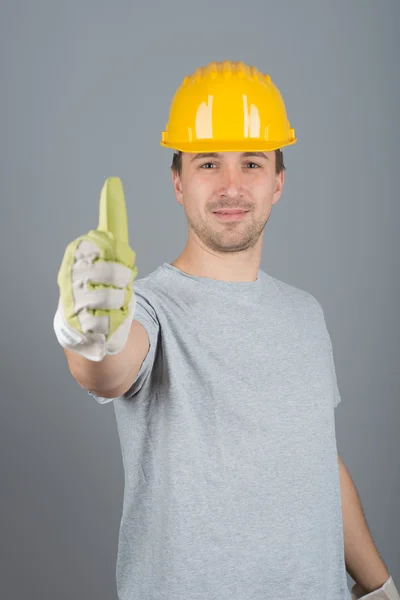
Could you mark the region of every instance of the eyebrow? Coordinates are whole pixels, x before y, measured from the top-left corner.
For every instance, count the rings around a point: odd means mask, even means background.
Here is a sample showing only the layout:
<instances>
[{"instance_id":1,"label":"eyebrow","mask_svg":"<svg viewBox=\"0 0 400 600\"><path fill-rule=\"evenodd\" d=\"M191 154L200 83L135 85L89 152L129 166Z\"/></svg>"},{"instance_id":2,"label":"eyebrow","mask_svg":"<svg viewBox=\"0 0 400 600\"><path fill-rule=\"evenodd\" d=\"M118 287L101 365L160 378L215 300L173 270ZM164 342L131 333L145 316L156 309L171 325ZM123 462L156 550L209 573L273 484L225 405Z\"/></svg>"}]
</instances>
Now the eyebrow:
<instances>
[{"instance_id":1,"label":"eyebrow","mask_svg":"<svg viewBox=\"0 0 400 600\"><path fill-rule=\"evenodd\" d=\"M221 154L219 153L198 153L191 159L191 163L192 162L197 159L212 158L221 158ZM269 160L269 158L265 153L261 152L245 152L241 154L242 159L243 158L248 157L255 157L264 158L268 160Z\"/></svg>"}]
</instances>

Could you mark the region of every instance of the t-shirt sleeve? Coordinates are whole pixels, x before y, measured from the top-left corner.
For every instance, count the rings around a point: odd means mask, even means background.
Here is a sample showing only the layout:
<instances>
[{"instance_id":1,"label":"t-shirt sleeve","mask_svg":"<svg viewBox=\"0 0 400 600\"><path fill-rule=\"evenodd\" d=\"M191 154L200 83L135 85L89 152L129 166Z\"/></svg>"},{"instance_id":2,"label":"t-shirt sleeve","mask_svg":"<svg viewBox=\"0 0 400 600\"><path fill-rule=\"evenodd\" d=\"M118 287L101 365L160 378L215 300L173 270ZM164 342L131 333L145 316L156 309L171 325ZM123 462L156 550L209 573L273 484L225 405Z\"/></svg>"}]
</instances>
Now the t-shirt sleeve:
<instances>
[{"instance_id":1,"label":"t-shirt sleeve","mask_svg":"<svg viewBox=\"0 0 400 600\"><path fill-rule=\"evenodd\" d=\"M325 333L328 346L327 353L328 351L328 365L331 376L332 383L333 397L333 405L335 409L341 401L341 396L340 391L338 385L333 349L332 342L326 321L324 311L321 304L318 302L320 310L321 310L325 329Z\"/></svg>"},{"instance_id":2,"label":"t-shirt sleeve","mask_svg":"<svg viewBox=\"0 0 400 600\"><path fill-rule=\"evenodd\" d=\"M100 404L108 403L118 398L129 399L139 392L150 378L155 361L159 344L160 327L155 310L151 302L148 298L145 290L133 288L137 299L134 316L134 320L138 321L146 330L149 337L150 346L147 354L143 362L136 378L129 389L124 395L114 398L104 398L89 391L88 394L94 398Z\"/></svg>"},{"instance_id":3,"label":"t-shirt sleeve","mask_svg":"<svg viewBox=\"0 0 400 600\"><path fill-rule=\"evenodd\" d=\"M332 377L333 393L333 405L335 409L341 401L341 396L338 385L333 352L332 343L328 332L329 340L329 364Z\"/></svg>"}]
</instances>

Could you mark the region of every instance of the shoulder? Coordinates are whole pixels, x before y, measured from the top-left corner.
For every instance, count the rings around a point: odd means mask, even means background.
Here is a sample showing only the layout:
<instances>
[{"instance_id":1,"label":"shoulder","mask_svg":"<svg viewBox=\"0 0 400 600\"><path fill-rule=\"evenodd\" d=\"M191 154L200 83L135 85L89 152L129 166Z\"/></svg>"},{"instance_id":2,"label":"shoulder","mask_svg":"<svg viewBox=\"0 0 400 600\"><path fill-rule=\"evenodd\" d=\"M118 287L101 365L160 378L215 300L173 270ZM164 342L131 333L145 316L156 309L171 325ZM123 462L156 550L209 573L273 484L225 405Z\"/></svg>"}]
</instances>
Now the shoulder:
<instances>
[{"instance_id":1,"label":"shoulder","mask_svg":"<svg viewBox=\"0 0 400 600\"><path fill-rule=\"evenodd\" d=\"M160 266L145 276L135 279L133 283L133 288L134 292L137 296L142 297L150 302L153 298L154 302L166 286L166 273L162 266Z\"/></svg>"},{"instance_id":2,"label":"shoulder","mask_svg":"<svg viewBox=\"0 0 400 600\"><path fill-rule=\"evenodd\" d=\"M318 312L322 311L322 306L316 297L308 291L300 287L295 286L275 277L274 277L269 274L264 273L280 300L296 306L296 308L313 309Z\"/></svg>"}]
</instances>

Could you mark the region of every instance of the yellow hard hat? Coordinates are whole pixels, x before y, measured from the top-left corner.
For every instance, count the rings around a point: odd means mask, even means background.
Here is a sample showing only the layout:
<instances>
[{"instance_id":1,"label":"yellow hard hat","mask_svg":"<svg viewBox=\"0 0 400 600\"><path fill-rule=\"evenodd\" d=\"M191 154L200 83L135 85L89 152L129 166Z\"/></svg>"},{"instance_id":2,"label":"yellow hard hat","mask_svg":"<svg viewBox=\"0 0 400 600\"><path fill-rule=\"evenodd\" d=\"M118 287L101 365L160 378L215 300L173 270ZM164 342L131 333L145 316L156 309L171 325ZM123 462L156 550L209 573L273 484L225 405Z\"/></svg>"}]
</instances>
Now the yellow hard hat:
<instances>
[{"instance_id":1,"label":"yellow hard hat","mask_svg":"<svg viewBox=\"0 0 400 600\"><path fill-rule=\"evenodd\" d=\"M268 74L261 73L253 66L246 65L242 62L221 61L211 63L205 67L200 67L191 76L186 76L175 94L170 107L169 120L162 134L161 146L185 152L271 151L297 142L294 130L287 119L286 108L280 92Z\"/></svg>"}]
</instances>

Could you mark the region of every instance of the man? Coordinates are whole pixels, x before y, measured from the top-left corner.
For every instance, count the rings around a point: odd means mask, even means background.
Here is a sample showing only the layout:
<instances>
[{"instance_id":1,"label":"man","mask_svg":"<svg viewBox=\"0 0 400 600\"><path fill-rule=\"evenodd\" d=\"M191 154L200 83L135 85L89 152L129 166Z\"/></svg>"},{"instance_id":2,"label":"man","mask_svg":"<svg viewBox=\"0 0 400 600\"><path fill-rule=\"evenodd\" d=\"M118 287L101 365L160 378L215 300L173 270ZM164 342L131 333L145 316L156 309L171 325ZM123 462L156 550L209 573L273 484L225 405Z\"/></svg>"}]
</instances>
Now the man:
<instances>
[{"instance_id":1,"label":"man","mask_svg":"<svg viewBox=\"0 0 400 600\"><path fill-rule=\"evenodd\" d=\"M120 182L112 177L103 188L98 229L70 243L59 272L60 300L54 323L56 334L64 349L72 375L99 403L114 402L125 472L125 490L117 562L117 583L119 600L145 599L192 600L348 600L339 472L334 412L340 401L331 342L320 303L311 294L272 277L260 268L263 234L272 209L282 194L285 170L281 148L297 142L280 93L268 76L245 64L225 62L211 64L186 78L174 96L162 145L175 151L171 174L177 201L183 206L188 222L188 242L179 257L136 282L135 253L129 249L125 210Z\"/></svg>"}]
</instances>

